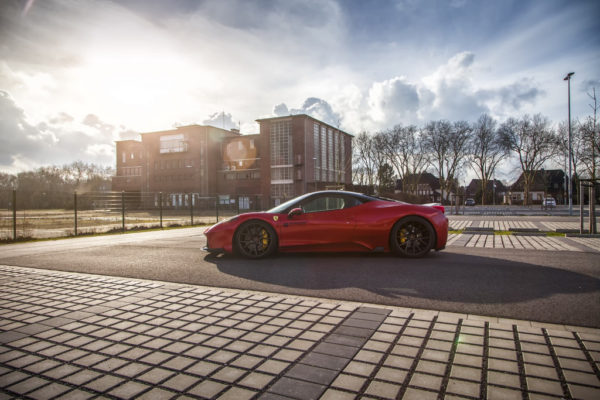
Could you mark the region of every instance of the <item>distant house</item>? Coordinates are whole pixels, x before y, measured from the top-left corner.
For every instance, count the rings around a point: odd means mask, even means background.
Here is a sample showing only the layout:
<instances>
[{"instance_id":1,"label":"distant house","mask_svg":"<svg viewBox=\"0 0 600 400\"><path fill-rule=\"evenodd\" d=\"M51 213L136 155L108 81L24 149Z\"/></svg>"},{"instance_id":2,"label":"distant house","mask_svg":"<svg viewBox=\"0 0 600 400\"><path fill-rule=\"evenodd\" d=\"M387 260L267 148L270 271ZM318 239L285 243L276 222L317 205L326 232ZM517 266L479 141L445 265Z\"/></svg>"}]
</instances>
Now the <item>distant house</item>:
<instances>
[{"instance_id":1,"label":"distant house","mask_svg":"<svg viewBox=\"0 0 600 400\"><path fill-rule=\"evenodd\" d=\"M493 204L495 199L495 204L499 204L502 202L507 190L506 186L499 180L488 180L485 191L485 204ZM475 199L476 203L481 204L482 192L482 179L472 179L465 191L466 193L466 197ZM492 199L495 194L496 198Z\"/></svg>"},{"instance_id":2,"label":"distant house","mask_svg":"<svg viewBox=\"0 0 600 400\"><path fill-rule=\"evenodd\" d=\"M529 189L529 204L541 204L543 198L548 197L552 197L556 199L557 204L564 204L565 194L564 188L565 176L564 171L559 169L549 170L542 169L535 172L533 182ZM513 182L504 199L505 203L512 204L523 204L525 196L524 183L524 178L522 173L514 184Z\"/></svg>"},{"instance_id":3,"label":"distant house","mask_svg":"<svg viewBox=\"0 0 600 400\"><path fill-rule=\"evenodd\" d=\"M439 178L428 172L425 172L421 174L411 174L406 176L402 179L398 179L396 182L396 187L395 191L399 193L409 193L415 195L426 197L432 202L441 202L441 187ZM444 193L444 201L450 201L453 191L449 193Z\"/></svg>"}]
</instances>

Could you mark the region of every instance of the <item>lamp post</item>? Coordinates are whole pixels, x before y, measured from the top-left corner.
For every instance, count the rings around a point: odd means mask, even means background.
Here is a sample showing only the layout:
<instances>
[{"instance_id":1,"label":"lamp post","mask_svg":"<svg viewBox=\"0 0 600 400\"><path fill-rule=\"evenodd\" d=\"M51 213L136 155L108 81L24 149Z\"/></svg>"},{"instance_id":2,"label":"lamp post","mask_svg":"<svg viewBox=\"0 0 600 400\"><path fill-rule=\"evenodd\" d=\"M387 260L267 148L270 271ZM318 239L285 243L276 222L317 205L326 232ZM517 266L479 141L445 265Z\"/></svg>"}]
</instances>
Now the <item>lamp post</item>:
<instances>
[{"instance_id":1,"label":"lamp post","mask_svg":"<svg viewBox=\"0 0 600 400\"><path fill-rule=\"evenodd\" d=\"M569 208L569 214L571 217L573 212L572 207L573 205L572 202L572 144L571 116L570 97L570 81L573 74L574 76L574 72L570 72L565 76L564 80L568 82L568 150L569 154L568 179L568 186Z\"/></svg>"}]
</instances>

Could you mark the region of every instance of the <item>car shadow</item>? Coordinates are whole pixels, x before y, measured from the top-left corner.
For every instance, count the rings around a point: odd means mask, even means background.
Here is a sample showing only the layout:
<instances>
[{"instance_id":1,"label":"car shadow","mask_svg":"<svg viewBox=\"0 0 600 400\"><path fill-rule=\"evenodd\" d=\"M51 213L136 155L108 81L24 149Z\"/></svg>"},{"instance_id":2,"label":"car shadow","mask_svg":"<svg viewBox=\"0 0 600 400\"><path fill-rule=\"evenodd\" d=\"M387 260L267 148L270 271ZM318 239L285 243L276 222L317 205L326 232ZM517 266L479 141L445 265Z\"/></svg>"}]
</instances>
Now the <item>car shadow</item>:
<instances>
[{"instance_id":1,"label":"car shadow","mask_svg":"<svg viewBox=\"0 0 600 400\"><path fill-rule=\"evenodd\" d=\"M384 304L403 304L402 300L412 307L438 307L442 304L457 303L468 305L460 312L481 313L493 311L493 305L512 303L526 303L532 300L543 299L562 294L589 294L594 297L600 290L600 280L583 274L553 267L482 256L442 252L433 253L422 259L399 258L388 254L281 254L262 260L247 260L230 255L208 256L205 261L216 265L219 271L236 277L292 289L290 293L306 294L312 291L339 289L335 295L346 300L365 301L354 296L344 298L345 289L361 289L375 294L377 302ZM594 324L600 326L600 316L596 316ZM568 301L557 308L569 306ZM568 309L555 311L568 313Z\"/></svg>"}]
</instances>

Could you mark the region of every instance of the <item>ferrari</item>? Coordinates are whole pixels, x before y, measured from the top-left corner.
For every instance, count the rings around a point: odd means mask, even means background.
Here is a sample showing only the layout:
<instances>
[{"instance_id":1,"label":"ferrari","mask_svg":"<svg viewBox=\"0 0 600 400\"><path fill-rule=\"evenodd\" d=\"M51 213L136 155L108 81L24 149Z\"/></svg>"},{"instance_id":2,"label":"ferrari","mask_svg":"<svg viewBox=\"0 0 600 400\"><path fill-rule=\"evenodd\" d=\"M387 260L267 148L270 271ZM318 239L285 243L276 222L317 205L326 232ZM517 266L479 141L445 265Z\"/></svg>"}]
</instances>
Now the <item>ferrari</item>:
<instances>
[{"instance_id":1,"label":"ferrari","mask_svg":"<svg viewBox=\"0 0 600 400\"><path fill-rule=\"evenodd\" d=\"M204 231L207 242L205 250L212 253L235 253L247 258L256 259L268 256L276 252L392 252L401 256L414 258L424 256L431 250L442 250L446 245L448 225L443 206L414 205L393 200L346 191L318 191L299 196L267 211L244 213L217 223Z\"/></svg>"}]
</instances>

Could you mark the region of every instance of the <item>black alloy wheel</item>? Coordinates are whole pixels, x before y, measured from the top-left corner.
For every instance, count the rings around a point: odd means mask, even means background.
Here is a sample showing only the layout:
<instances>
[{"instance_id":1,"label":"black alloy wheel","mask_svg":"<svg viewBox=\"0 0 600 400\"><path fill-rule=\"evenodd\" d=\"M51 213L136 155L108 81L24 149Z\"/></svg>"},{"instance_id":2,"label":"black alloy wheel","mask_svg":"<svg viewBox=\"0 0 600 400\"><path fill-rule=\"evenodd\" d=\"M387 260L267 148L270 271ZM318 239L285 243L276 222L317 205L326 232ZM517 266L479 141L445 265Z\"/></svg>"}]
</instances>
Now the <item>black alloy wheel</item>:
<instances>
[{"instance_id":1,"label":"black alloy wheel","mask_svg":"<svg viewBox=\"0 0 600 400\"><path fill-rule=\"evenodd\" d=\"M245 223L239 227L234 237L234 246L238 254L247 258L256 259L268 256L274 252L277 246L277 237L272 227L268 224L262 221L250 221Z\"/></svg>"},{"instance_id":2,"label":"black alloy wheel","mask_svg":"<svg viewBox=\"0 0 600 400\"><path fill-rule=\"evenodd\" d=\"M411 216L402 219L396 223L392 229L390 241L392 250L401 256L413 258L423 257L433 248L435 240L435 235L434 230L429 222L420 217L415 216Z\"/></svg>"}]
</instances>

